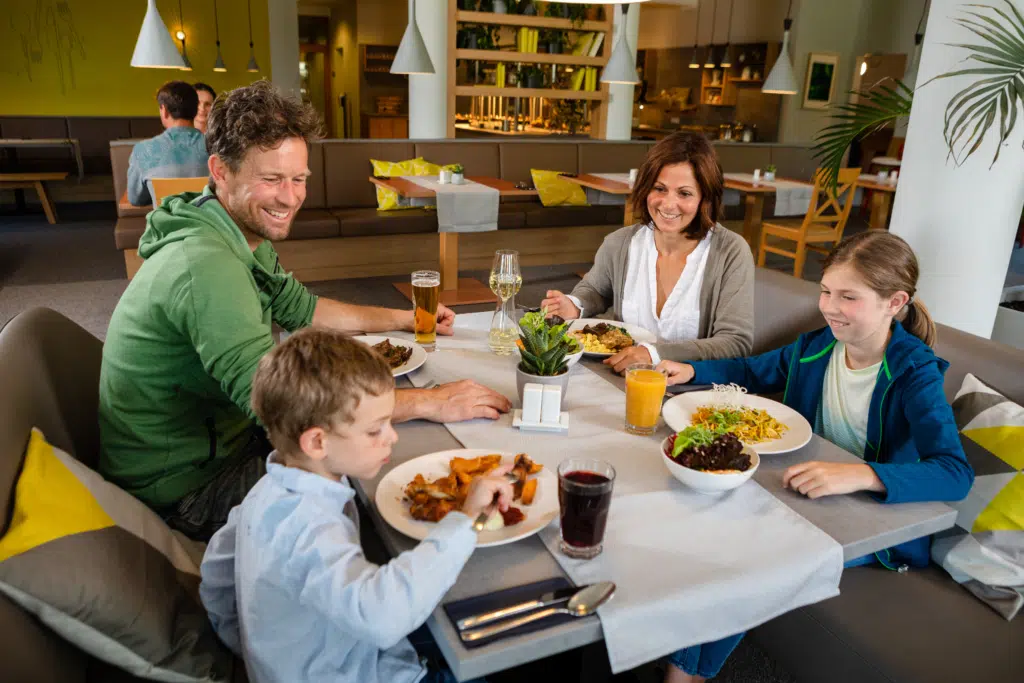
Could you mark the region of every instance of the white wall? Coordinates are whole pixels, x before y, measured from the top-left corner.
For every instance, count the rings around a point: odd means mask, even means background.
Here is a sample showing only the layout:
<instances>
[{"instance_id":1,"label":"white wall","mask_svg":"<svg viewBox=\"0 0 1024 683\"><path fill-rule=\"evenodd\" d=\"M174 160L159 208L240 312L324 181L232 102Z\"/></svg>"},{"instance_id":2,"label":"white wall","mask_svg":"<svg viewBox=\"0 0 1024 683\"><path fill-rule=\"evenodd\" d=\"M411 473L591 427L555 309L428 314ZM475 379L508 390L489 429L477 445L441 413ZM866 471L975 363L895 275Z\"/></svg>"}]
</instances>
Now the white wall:
<instances>
[{"instance_id":1,"label":"white wall","mask_svg":"<svg viewBox=\"0 0 1024 683\"><path fill-rule=\"evenodd\" d=\"M298 14L297 3L293 0L267 0L268 8L269 35L272 81L274 85L296 98L300 97Z\"/></svg>"}]
</instances>

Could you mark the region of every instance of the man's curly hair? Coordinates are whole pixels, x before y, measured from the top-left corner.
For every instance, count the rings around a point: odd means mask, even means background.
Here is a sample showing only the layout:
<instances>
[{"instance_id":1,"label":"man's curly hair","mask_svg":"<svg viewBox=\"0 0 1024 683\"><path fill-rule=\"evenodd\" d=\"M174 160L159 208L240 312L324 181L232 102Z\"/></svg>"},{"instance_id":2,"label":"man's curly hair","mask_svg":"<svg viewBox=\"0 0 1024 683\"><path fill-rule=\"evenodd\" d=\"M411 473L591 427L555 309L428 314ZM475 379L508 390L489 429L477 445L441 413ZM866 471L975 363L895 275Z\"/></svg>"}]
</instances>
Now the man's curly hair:
<instances>
[{"instance_id":1,"label":"man's curly hair","mask_svg":"<svg viewBox=\"0 0 1024 683\"><path fill-rule=\"evenodd\" d=\"M276 148L285 138L300 137L309 143L322 137L322 125L319 115L311 105L300 102L285 95L266 80L260 80L248 85L223 93L215 100L209 115L206 141L208 152L219 157L233 172L237 172L247 153L254 148L265 151Z\"/></svg>"}]
</instances>

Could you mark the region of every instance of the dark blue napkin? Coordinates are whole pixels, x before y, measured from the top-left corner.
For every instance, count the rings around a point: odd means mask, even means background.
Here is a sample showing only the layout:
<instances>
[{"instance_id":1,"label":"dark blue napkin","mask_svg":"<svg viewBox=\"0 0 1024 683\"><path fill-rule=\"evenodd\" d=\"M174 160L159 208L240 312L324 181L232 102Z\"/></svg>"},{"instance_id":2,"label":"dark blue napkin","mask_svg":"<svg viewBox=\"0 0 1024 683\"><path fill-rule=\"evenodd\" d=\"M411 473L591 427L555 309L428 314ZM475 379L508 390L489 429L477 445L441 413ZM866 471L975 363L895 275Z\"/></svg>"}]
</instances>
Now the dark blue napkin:
<instances>
[{"instance_id":1,"label":"dark blue napkin","mask_svg":"<svg viewBox=\"0 0 1024 683\"><path fill-rule=\"evenodd\" d=\"M545 593L563 591L567 597L571 595L577 590L564 576L515 587L484 595L467 598L442 605L454 628L458 633L457 622L461 619L535 599ZM503 639L530 633L573 620L572 616L564 614L556 614L490 638L470 642L460 641L465 648L472 649ZM524 616L531 613L523 613L515 617ZM489 626L502 622L492 622Z\"/></svg>"}]
</instances>

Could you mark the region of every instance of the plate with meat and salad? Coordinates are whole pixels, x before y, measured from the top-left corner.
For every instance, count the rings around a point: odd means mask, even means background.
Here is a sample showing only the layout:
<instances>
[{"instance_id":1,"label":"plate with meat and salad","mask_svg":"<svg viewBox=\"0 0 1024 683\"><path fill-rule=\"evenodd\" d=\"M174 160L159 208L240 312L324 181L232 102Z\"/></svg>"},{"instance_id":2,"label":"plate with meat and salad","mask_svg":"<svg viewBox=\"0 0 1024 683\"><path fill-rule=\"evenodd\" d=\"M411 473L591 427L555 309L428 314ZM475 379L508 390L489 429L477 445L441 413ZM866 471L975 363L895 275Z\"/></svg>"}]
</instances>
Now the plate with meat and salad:
<instances>
[{"instance_id":1,"label":"plate with meat and salad","mask_svg":"<svg viewBox=\"0 0 1024 683\"><path fill-rule=\"evenodd\" d=\"M635 344L646 343L654 343L658 340L655 334L641 327L621 322L592 318L580 318L572 321L568 333L582 343L585 356L602 358L609 357Z\"/></svg>"},{"instance_id":2,"label":"plate with meat and salad","mask_svg":"<svg viewBox=\"0 0 1024 683\"><path fill-rule=\"evenodd\" d=\"M427 359L427 354L419 345L412 341L395 337L375 336L366 335L354 337L358 341L368 345L385 358L392 370L393 376L397 378L409 373L423 365Z\"/></svg>"},{"instance_id":3,"label":"plate with meat and salad","mask_svg":"<svg viewBox=\"0 0 1024 683\"><path fill-rule=\"evenodd\" d=\"M729 433L734 434L742 443L761 455L786 453L801 448L811 440L812 426L799 412L781 403L759 396L748 394L745 389L734 384L716 385L709 391L695 391L678 395L665 402L662 409L662 415L666 423L678 433L692 426L702 427L714 436Z\"/></svg>"},{"instance_id":4,"label":"plate with meat and salad","mask_svg":"<svg viewBox=\"0 0 1024 683\"><path fill-rule=\"evenodd\" d=\"M511 464L518 480L513 486L516 498L508 511L495 513L478 536L477 547L495 546L513 542L534 534L559 516L558 481L553 471L535 462L525 453L508 453L483 449L455 449L420 456L396 466L382 478L376 489L375 503L383 519L400 533L418 540L426 539L439 521L452 511L461 510L473 479L487 474L503 464Z\"/></svg>"}]
</instances>

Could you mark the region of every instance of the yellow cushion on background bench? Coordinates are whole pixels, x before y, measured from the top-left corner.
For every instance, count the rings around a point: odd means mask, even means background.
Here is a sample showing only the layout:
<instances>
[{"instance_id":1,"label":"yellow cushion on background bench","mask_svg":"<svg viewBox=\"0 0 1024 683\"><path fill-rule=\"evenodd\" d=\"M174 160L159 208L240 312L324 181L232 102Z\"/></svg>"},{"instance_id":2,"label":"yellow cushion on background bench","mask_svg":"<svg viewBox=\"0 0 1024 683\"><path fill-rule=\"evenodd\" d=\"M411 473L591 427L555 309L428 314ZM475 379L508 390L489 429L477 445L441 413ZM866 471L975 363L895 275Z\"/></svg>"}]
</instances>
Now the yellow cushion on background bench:
<instances>
[{"instance_id":1,"label":"yellow cushion on background bench","mask_svg":"<svg viewBox=\"0 0 1024 683\"><path fill-rule=\"evenodd\" d=\"M560 176L558 171L531 169L531 174L534 185L538 192L541 202L545 207L558 206L587 206L588 204L585 192L581 186Z\"/></svg>"},{"instance_id":2,"label":"yellow cushion on background bench","mask_svg":"<svg viewBox=\"0 0 1024 683\"><path fill-rule=\"evenodd\" d=\"M420 175L414 172L414 164L423 161L422 157L398 162L393 162L371 159L374 177ZM376 195L378 203L378 210L391 210L407 208L412 208L406 203L402 203L397 192L387 188L376 186Z\"/></svg>"}]
</instances>

